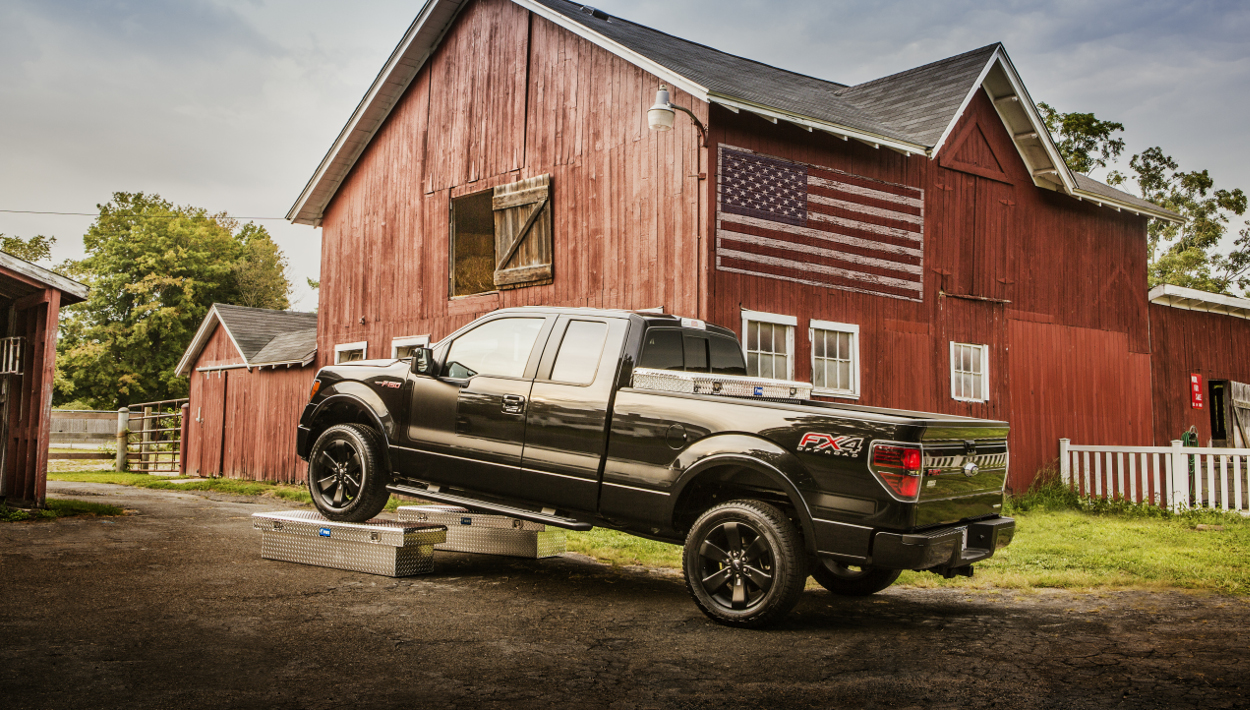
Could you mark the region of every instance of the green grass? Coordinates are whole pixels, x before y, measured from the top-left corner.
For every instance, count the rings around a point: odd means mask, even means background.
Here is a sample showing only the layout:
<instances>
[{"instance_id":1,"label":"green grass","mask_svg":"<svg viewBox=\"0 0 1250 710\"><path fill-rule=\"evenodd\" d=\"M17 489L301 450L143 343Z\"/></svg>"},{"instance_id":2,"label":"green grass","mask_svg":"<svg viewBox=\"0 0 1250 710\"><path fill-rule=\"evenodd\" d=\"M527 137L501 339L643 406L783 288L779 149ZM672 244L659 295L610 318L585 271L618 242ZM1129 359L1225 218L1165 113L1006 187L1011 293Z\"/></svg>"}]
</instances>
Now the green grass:
<instances>
[{"instance_id":1,"label":"green grass","mask_svg":"<svg viewBox=\"0 0 1250 710\"><path fill-rule=\"evenodd\" d=\"M305 485L277 483L220 478L189 481L185 478L156 476L145 474L121 473L107 470L101 471L58 473L48 472L48 480L115 484L162 490L203 491L234 495L259 496L284 499L312 505L311 497ZM391 496L385 509L392 512L402 502L398 497Z\"/></svg>"},{"instance_id":2,"label":"green grass","mask_svg":"<svg viewBox=\"0 0 1250 710\"><path fill-rule=\"evenodd\" d=\"M15 509L0 505L0 522L14 522L30 520L46 520L58 518L87 515L98 516L114 516L123 514L122 508L111 505L68 499L56 499L48 498L43 509Z\"/></svg>"},{"instance_id":3,"label":"green grass","mask_svg":"<svg viewBox=\"0 0 1250 710\"><path fill-rule=\"evenodd\" d=\"M567 537L567 547L569 551L581 553L615 565L640 565L652 567L670 567L679 568L681 564L681 546L649 540L605 528L595 528L586 532L568 532Z\"/></svg>"}]
</instances>

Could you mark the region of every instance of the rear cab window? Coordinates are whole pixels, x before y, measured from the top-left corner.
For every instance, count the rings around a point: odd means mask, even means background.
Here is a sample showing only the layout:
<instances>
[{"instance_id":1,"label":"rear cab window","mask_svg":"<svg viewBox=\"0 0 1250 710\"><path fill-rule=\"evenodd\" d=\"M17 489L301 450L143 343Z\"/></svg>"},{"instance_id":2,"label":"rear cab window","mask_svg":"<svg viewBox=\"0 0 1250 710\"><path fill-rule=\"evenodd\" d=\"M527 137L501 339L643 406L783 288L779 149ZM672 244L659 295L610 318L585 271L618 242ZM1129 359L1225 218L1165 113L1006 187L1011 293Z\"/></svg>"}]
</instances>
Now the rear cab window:
<instances>
[{"instance_id":1,"label":"rear cab window","mask_svg":"<svg viewBox=\"0 0 1250 710\"><path fill-rule=\"evenodd\" d=\"M653 327L648 329L638 367L654 369L682 371L727 375L746 375L745 361L740 347L735 338L716 333L694 329Z\"/></svg>"}]
</instances>

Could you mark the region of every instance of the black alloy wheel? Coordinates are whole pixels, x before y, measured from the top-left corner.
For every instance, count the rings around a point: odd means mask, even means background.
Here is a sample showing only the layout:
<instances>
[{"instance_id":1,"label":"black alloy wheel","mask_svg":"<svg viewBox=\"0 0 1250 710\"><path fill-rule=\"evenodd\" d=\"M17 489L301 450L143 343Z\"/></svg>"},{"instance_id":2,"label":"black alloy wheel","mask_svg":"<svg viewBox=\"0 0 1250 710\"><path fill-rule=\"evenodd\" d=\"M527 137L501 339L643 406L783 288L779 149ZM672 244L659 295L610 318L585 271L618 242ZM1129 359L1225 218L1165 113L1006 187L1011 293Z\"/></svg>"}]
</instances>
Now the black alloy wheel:
<instances>
[{"instance_id":1,"label":"black alloy wheel","mask_svg":"<svg viewBox=\"0 0 1250 710\"><path fill-rule=\"evenodd\" d=\"M317 438L309 459L308 486L313 502L321 514L331 520L346 522L363 522L377 515L385 505L389 495L386 486L388 481L384 471L381 436L374 430L358 423L331 426Z\"/></svg>"},{"instance_id":2,"label":"black alloy wheel","mask_svg":"<svg viewBox=\"0 0 1250 710\"><path fill-rule=\"evenodd\" d=\"M759 627L775 622L786 615L798 600L806 580L806 561L801 536L792 522L778 509L766 503L753 500L737 500L724 503L707 510L696 522L687 538L683 559L687 588L697 605L710 617L720 623L732 626Z\"/></svg>"},{"instance_id":3,"label":"black alloy wheel","mask_svg":"<svg viewBox=\"0 0 1250 710\"><path fill-rule=\"evenodd\" d=\"M892 585L901 574L901 570L852 566L828 559L821 559L812 564L812 576L820 585L833 594L844 596L867 596L883 590Z\"/></svg>"}]
</instances>

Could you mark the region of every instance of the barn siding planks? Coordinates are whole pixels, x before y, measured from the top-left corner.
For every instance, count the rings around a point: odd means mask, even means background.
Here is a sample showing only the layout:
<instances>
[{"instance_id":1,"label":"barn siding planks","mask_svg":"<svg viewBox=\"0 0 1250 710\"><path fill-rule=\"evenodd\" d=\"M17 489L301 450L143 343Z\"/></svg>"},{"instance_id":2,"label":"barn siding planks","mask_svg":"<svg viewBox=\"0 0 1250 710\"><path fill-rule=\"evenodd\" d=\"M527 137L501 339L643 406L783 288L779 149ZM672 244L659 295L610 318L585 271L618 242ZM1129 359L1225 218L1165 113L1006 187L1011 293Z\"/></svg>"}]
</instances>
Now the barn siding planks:
<instances>
[{"instance_id":1,"label":"barn siding planks","mask_svg":"<svg viewBox=\"0 0 1250 710\"><path fill-rule=\"evenodd\" d=\"M436 341L483 313L502 307L537 304L637 308L663 306L670 312L697 313L701 207L698 138L693 129L661 134L646 130L645 117L659 79L505 0L478 0L464 9L344 182L324 217L318 365L330 363L335 343L368 341L368 357L388 357L393 337L429 333ZM452 300L448 298L449 199L546 173L552 174L554 283ZM691 104L689 96L675 95L673 100ZM706 104L695 108L706 119Z\"/></svg>"},{"instance_id":2,"label":"barn siding planks","mask_svg":"<svg viewBox=\"0 0 1250 710\"><path fill-rule=\"evenodd\" d=\"M1192 425L1197 427L1200 442L1204 445L1211 439L1210 402L1204 402L1204 409L1192 409L1189 389L1191 373L1203 375L1203 398L1209 398L1208 383L1212 380L1229 380L1247 383L1250 378L1250 321L1225 315L1184 310L1151 303L1149 311L1153 348L1151 381L1155 410L1153 434L1156 445L1165 445L1176 439Z\"/></svg>"},{"instance_id":3,"label":"barn siding planks","mask_svg":"<svg viewBox=\"0 0 1250 710\"><path fill-rule=\"evenodd\" d=\"M1150 443L1150 394L1142 379L1149 370L1150 332L1145 316L1146 298L1145 219L1085 203L1036 187L987 96L979 90L952 134L964 138L948 143L950 155L910 157L713 108L710 140L713 157L721 143L925 190L924 303L783 282L714 270L714 245L707 245L704 258L712 260L708 319L740 330L741 308L797 316L795 376L810 379L809 320L814 319L860 324L861 404L1005 419L1013 423L1012 489L1021 491L1057 454L1057 438L1067 436L1101 442ZM960 403L950 397L949 341L990 345L991 395L987 403ZM715 185L708 188L708 219L716 219ZM1061 399L1071 406L1052 408ZM953 168L970 165L972 172Z\"/></svg>"}]
</instances>

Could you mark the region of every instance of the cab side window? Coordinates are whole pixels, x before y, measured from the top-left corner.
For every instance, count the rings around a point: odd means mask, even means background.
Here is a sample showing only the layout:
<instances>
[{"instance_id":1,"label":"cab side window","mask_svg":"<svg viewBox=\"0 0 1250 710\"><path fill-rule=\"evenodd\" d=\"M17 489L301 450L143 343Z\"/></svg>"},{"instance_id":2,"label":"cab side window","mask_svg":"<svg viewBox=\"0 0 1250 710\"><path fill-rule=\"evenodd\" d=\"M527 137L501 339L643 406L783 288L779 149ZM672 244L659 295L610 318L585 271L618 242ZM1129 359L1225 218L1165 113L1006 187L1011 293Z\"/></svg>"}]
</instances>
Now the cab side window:
<instances>
[{"instance_id":1,"label":"cab side window","mask_svg":"<svg viewBox=\"0 0 1250 710\"><path fill-rule=\"evenodd\" d=\"M608 327L606 323L590 321L573 321L568 324L550 376L551 381L580 385L589 384L594 381L607 337Z\"/></svg>"},{"instance_id":2,"label":"cab side window","mask_svg":"<svg viewBox=\"0 0 1250 710\"><path fill-rule=\"evenodd\" d=\"M537 337L544 323L543 318L503 318L488 322L457 338L452 344L448 353L446 375L453 378L464 379L478 375L519 378L523 376Z\"/></svg>"}]
</instances>

